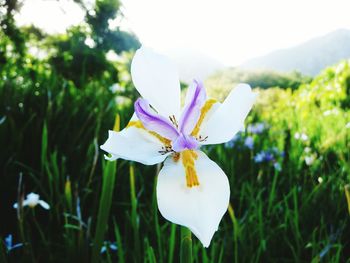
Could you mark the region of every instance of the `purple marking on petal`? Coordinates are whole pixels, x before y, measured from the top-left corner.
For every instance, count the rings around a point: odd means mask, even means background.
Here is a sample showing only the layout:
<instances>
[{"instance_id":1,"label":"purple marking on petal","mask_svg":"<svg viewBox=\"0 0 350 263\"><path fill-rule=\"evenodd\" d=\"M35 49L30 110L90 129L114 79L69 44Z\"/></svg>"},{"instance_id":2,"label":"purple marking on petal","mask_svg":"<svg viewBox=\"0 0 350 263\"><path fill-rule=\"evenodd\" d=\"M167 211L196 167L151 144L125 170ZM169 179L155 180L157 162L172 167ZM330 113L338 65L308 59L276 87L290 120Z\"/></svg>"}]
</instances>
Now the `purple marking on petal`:
<instances>
[{"instance_id":1,"label":"purple marking on petal","mask_svg":"<svg viewBox=\"0 0 350 263\"><path fill-rule=\"evenodd\" d=\"M177 139L172 142L172 149L176 152L180 152L186 149L197 149L199 146L199 144L197 140L193 137L188 135L180 134L177 138Z\"/></svg>"},{"instance_id":2,"label":"purple marking on petal","mask_svg":"<svg viewBox=\"0 0 350 263\"><path fill-rule=\"evenodd\" d=\"M206 92L204 87L202 83L195 80L193 84L189 88L188 93L187 91L185 106L179 121L179 131L185 134L190 134L194 128L200 116L200 111L206 100Z\"/></svg>"},{"instance_id":3,"label":"purple marking on petal","mask_svg":"<svg viewBox=\"0 0 350 263\"><path fill-rule=\"evenodd\" d=\"M152 109L150 108L149 104L146 99L139 98L134 102L135 113L146 129L153 131L166 138L170 140L174 140L179 136L179 132L177 130L168 119L158 114Z\"/></svg>"}]
</instances>

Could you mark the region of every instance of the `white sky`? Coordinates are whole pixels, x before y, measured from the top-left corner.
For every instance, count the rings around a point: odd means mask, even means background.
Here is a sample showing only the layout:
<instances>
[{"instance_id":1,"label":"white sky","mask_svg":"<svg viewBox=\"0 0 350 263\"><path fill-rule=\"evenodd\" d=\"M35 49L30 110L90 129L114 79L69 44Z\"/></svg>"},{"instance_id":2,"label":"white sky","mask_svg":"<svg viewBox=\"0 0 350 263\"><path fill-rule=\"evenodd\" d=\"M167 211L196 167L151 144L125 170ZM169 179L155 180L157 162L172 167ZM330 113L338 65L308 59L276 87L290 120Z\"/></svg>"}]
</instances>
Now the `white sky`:
<instances>
[{"instance_id":1,"label":"white sky","mask_svg":"<svg viewBox=\"0 0 350 263\"><path fill-rule=\"evenodd\" d=\"M303 42L313 37L322 35L339 28L350 28L350 0L344 0L194 0L123 0L123 12L125 16L123 27L128 28L135 32L143 44L164 52L179 48L193 49L212 57L228 65L236 65L250 58L265 54L273 50L289 47ZM56 1L50 0L27 0L28 4L23 7L19 21L21 25L32 21L36 24L52 32L62 31L67 25L81 21L84 15L70 0L64 0L64 5L59 8Z\"/></svg>"}]
</instances>

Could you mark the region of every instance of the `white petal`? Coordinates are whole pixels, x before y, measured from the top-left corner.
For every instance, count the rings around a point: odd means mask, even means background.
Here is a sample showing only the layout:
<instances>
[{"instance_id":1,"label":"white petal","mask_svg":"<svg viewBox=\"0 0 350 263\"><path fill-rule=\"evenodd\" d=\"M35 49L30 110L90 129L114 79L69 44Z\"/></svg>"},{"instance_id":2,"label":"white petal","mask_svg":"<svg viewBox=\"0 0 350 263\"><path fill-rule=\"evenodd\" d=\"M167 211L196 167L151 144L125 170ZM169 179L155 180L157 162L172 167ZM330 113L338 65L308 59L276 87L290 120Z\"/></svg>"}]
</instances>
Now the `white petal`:
<instances>
[{"instance_id":1,"label":"white petal","mask_svg":"<svg viewBox=\"0 0 350 263\"><path fill-rule=\"evenodd\" d=\"M38 202L40 197L39 195L32 192L28 194L27 193L26 200L30 203L36 203Z\"/></svg>"},{"instance_id":2,"label":"white petal","mask_svg":"<svg viewBox=\"0 0 350 263\"><path fill-rule=\"evenodd\" d=\"M144 98L162 115L166 117L173 115L179 116L180 106L180 84L176 66L166 57L156 53L150 49L142 46L139 50L137 50L131 64L131 73L133 82L136 88L143 98Z\"/></svg>"},{"instance_id":3,"label":"white petal","mask_svg":"<svg viewBox=\"0 0 350 263\"><path fill-rule=\"evenodd\" d=\"M18 203L14 203L13 206L14 209L17 209L18 207Z\"/></svg>"},{"instance_id":4,"label":"white petal","mask_svg":"<svg viewBox=\"0 0 350 263\"><path fill-rule=\"evenodd\" d=\"M50 209L50 205L44 201L43 200L39 200L39 204L45 209L47 210Z\"/></svg>"},{"instance_id":5,"label":"white petal","mask_svg":"<svg viewBox=\"0 0 350 263\"><path fill-rule=\"evenodd\" d=\"M153 136L145 130L132 126L122 130L121 132L109 131L109 136L107 140L101 147L101 149L111 154L111 157L105 156L109 160L115 160L118 158L139 162L147 165L151 165L159 163L163 161L168 155L163 155L158 151L161 151L163 145L160 140Z\"/></svg>"},{"instance_id":6,"label":"white petal","mask_svg":"<svg viewBox=\"0 0 350 263\"><path fill-rule=\"evenodd\" d=\"M235 88L231 92L222 104L214 111L210 117L207 122L203 123L200 130L200 134L203 138L208 137L203 143L204 145L211 144L215 144L224 143L232 139L237 132L241 130L244 125L244 121L252 107L257 95L253 93L250 86L246 84L240 84Z\"/></svg>"},{"instance_id":7,"label":"white petal","mask_svg":"<svg viewBox=\"0 0 350 263\"><path fill-rule=\"evenodd\" d=\"M228 208L230 192L229 183L225 174L219 166L203 153L197 150L198 158L195 162L195 167L200 185L190 188L186 186L185 172L181 160L174 162L172 158L168 158L165 163L158 176L157 191L158 208L163 217L172 222L178 224L188 227L201 242L206 247L208 247L213 236L219 225L221 219Z\"/></svg>"}]
</instances>

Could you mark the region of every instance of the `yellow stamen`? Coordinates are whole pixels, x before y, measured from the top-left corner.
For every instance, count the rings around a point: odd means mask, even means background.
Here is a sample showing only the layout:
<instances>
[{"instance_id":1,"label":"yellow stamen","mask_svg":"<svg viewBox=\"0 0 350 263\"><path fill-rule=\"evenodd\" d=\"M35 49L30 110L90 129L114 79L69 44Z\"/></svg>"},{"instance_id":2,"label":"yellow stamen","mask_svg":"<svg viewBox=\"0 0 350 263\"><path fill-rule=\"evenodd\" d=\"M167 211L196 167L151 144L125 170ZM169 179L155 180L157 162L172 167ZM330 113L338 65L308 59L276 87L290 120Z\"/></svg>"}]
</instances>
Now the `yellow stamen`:
<instances>
[{"instance_id":1,"label":"yellow stamen","mask_svg":"<svg viewBox=\"0 0 350 263\"><path fill-rule=\"evenodd\" d=\"M217 101L214 99L210 99L206 101L204 106L202 107L200 117L193 130L191 134L194 138L195 137L198 135L201 125L204 120L205 117L208 112Z\"/></svg>"},{"instance_id":2,"label":"yellow stamen","mask_svg":"<svg viewBox=\"0 0 350 263\"><path fill-rule=\"evenodd\" d=\"M171 141L168 139L164 137L163 137L157 133L152 131L147 130L143 125L141 121L130 121L126 127L126 128L130 127L134 127L145 130L146 131L150 134L152 135L161 141L164 145L169 146L171 146Z\"/></svg>"},{"instance_id":3,"label":"yellow stamen","mask_svg":"<svg viewBox=\"0 0 350 263\"><path fill-rule=\"evenodd\" d=\"M185 150L181 152L181 157L184 168L185 168L186 180L187 187L191 188L191 187L195 186L199 186L199 183L196 170L195 169L195 160L199 159L198 158L198 154L195 151L191 150Z\"/></svg>"}]
</instances>

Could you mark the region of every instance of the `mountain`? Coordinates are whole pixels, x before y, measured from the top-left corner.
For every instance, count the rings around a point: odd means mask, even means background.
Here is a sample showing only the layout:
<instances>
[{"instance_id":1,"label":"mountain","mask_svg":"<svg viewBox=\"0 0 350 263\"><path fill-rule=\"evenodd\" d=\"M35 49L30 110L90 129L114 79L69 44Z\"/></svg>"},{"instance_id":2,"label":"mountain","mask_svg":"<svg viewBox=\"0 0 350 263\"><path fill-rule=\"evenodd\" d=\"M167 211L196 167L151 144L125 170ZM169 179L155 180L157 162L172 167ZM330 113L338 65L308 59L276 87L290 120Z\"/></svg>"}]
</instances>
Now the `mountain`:
<instances>
[{"instance_id":1,"label":"mountain","mask_svg":"<svg viewBox=\"0 0 350 263\"><path fill-rule=\"evenodd\" d=\"M164 53L168 56L174 61L177 66L179 72L180 80L186 83L189 83L196 79L204 81L207 77L211 75L217 71L225 68L224 64L215 59L208 56L198 51L193 49L183 48L179 48L171 50Z\"/></svg>"},{"instance_id":2,"label":"mountain","mask_svg":"<svg viewBox=\"0 0 350 263\"><path fill-rule=\"evenodd\" d=\"M286 49L274 51L264 56L251 59L239 66L240 68L255 69L268 69L280 71L292 71L296 70L304 74L313 76L317 74L326 67L336 63L343 59L350 58L350 30L340 29L320 37L314 38L304 43L294 47Z\"/></svg>"}]
</instances>

